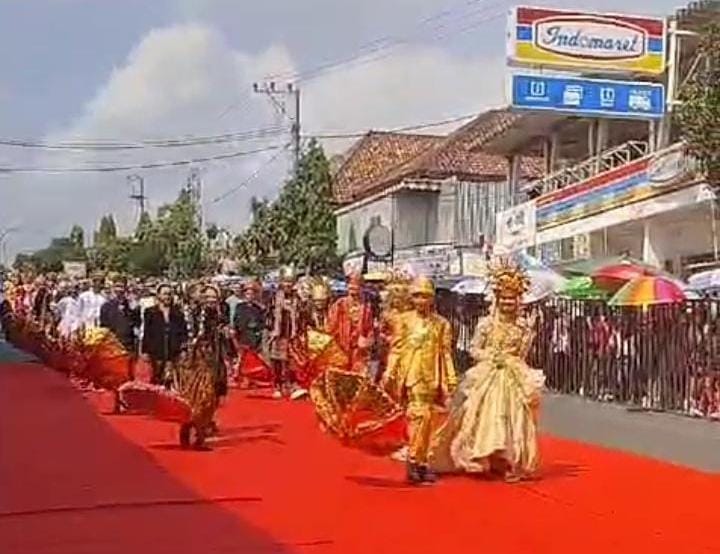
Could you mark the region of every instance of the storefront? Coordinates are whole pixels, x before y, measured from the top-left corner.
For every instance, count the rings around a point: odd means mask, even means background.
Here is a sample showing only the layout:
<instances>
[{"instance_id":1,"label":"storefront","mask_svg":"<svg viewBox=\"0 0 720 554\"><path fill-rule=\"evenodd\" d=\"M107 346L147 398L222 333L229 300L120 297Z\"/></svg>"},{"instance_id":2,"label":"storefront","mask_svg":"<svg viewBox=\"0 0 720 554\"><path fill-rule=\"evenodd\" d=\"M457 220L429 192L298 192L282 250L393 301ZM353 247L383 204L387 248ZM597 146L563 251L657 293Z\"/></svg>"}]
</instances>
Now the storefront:
<instances>
[{"instance_id":1,"label":"storefront","mask_svg":"<svg viewBox=\"0 0 720 554\"><path fill-rule=\"evenodd\" d=\"M715 255L717 250L717 219L714 213L713 193L698 174L693 160L687 156L682 145L677 145L561 189L538 197L534 202L535 214L534 250L546 263L557 264L580 259L628 254L681 274L686 268L687 260Z\"/></svg>"}]
</instances>

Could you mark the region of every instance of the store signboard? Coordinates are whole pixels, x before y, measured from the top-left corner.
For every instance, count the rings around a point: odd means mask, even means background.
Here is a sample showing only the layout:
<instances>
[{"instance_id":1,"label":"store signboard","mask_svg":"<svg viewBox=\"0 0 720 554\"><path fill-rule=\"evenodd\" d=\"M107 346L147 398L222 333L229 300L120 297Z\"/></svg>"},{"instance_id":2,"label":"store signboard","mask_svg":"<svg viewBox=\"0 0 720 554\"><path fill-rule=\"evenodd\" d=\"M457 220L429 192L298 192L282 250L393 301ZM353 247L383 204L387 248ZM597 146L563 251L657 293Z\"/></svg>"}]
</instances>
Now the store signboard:
<instances>
[{"instance_id":1,"label":"store signboard","mask_svg":"<svg viewBox=\"0 0 720 554\"><path fill-rule=\"evenodd\" d=\"M551 9L522 6L510 11L508 34L508 57L511 63L519 65L620 72L646 73L657 75L664 72L667 46L667 27L664 19L637 16Z\"/></svg>"},{"instance_id":2,"label":"store signboard","mask_svg":"<svg viewBox=\"0 0 720 554\"><path fill-rule=\"evenodd\" d=\"M685 182L689 182L695 180L698 174L698 165L696 161L692 156L688 155L687 150L684 144L679 144L668 149L661 151L654 155L648 168L648 177L652 186L656 188L667 188Z\"/></svg>"},{"instance_id":3,"label":"store signboard","mask_svg":"<svg viewBox=\"0 0 720 554\"><path fill-rule=\"evenodd\" d=\"M71 278L78 279L83 279L87 277L87 264L83 262L77 262L65 261L62 263L63 267L63 273L67 276Z\"/></svg>"},{"instance_id":4,"label":"store signboard","mask_svg":"<svg viewBox=\"0 0 720 554\"><path fill-rule=\"evenodd\" d=\"M538 232L593 216L645 200L661 196L680 188L685 188L697 183L698 179L694 171L685 171L682 167L692 167L692 161L682 161L675 146L591 177L559 190L545 194L535 199L537 206L536 220Z\"/></svg>"},{"instance_id":5,"label":"store signboard","mask_svg":"<svg viewBox=\"0 0 720 554\"><path fill-rule=\"evenodd\" d=\"M571 77L525 74L513 74L511 78L511 106L517 110L548 111L564 113L569 115L580 116L639 119L661 119L665 113L665 87L661 84L643 82L577 78Z\"/></svg>"},{"instance_id":6,"label":"store signboard","mask_svg":"<svg viewBox=\"0 0 720 554\"><path fill-rule=\"evenodd\" d=\"M534 245L536 229L536 205L534 201L530 201L512 207L497 214L496 219L496 247L502 251L511 252L526 248Z\"/></svg>"}]
</instances>

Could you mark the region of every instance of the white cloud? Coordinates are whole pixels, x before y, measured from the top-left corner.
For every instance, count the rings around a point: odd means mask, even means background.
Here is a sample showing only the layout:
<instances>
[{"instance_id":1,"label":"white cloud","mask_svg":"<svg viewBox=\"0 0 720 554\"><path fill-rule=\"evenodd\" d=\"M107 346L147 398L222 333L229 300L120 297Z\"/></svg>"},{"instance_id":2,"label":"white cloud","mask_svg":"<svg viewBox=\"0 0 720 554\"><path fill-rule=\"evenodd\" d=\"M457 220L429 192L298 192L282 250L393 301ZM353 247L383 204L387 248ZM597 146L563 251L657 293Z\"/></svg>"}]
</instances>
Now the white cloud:
<instances>
[{"instance_id":1,"label":"white cloud","mask_svg":"<svg viewBox=\"0 0 720 554\"><path fill-rule=\"evenodd\" d=\"M258 53L234 51L220 32L208 25L188 24L153 30L147 34L102 85L74 123L64 129L48 134L48 141L107 138L131 139L189 134L204 135L232 130L262 128L280 121L267 99L251 92L252 83L267 74L293 72L294 63L284 46L278 44ZM302 121L305 132L349 131L410 125L477 111L502 99L502 59L458 58L437 47L408 47L385 58L367 63L362 60L302 84L303 104ZM13 180L15 186L6 186L7 178L0 178L0 220L18 216L41 231L20 236L10 248L41 247L51 235L65 232L76 221L90 230L103 212L113 211L127 230L135 217L123 172L108 175L28 176ZM44 153L22 163L46 167L63 167L93 162L137 163L197 157L257 147L244 143L221 146L106 153ZM286 173L283 164L274 164L274 168L222 203L206 203L208 219L238 230L247 219L247 200L251 194L271 196ZM212 199L238 183L267 160L272 153L204 166L204 198ZM175 170L145 172L147 191L154 207L173 198L187 174L187 168ZM288 140L284 135L264 142L276 143Z\"/></svg>"}]
</instances>

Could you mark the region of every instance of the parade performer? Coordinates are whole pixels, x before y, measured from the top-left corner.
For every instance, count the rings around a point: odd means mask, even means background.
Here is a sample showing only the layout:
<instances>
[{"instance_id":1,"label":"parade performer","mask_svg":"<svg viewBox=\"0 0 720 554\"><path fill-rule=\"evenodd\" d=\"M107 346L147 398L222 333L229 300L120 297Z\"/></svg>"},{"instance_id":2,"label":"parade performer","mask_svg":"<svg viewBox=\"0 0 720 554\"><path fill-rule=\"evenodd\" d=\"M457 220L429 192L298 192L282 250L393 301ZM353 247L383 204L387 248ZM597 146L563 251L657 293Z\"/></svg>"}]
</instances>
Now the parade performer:
<instances>
[{"instance_id":1,"label":"parade performer","mask_svg":"<svg viewBox=\"0 0 720 554\"><path fill-rule=\"evenodd\" d=\"M324 280L317 279L309 285L311 303L308 310L304 313L301 323L301 331L291 344L290 349L298 383L308 389L321 372L331 368L336 369L346 369L348 364L348 357L328 330L328 312L331 295L330 288Z\"/></svg>"},{"instance_id":2,"label":"parade performer","mask_svg":"<svg viewBox=\"0 0 720 554\"><path fill-rule=\"evenodd\" d=\"M466 374L452 401L447 421L434 437L431 458L431 467L438 472L464 472L501 474L509 482L533 475L538 466L537 409L544 379L541 371L531 369L524 360L533 339L533 323L521 318L521 300L529 285L526 275L519 269L505 262L500 262L494 268L491 275L494 298L492 314L478 322L471 348L471 354L476 363Z\"/></svg>"},{"instance_id":3,"label":"parade performer","mask_svg":"<svg viewBox=\"0 0 720 554\"><path fill-rule=\"evenodd\" d=\"M194 340L194 354L196 359L201 355L205 365L209 366L213 375L214 386L218 399L226 396L228 391L227 370L225 363L227 349L228 345L227 336L229 322L227 306L221 301L220 292L217 288L211 285L206 285L201 292L203 305L200 311L197 330Z\"/></svg>"},{"instance_id":4,"label":"parade performer","mask_svg":"<svg viewBox=\"0 0 720 554\"><path fill-rule=\"evenodd\" d=\"M213 286L208 285L199 290L202 297L202 306L199 312L194 336L186 354L181 356L175 368L173 383L173 388L191 407L191 416L189 420L182 423L180 431L180 442L183 447L192 446L204 449L206 437L217 432L217 425L213 419L221 398L227 394L227 373L224 361L224 352L226 345L227 308L221 301L219 291Z\"/></svg>"},{"instance_id":5,"label":"parade performer","mask_svg":"<svg viewBox=\"0 0 720 554\"><path fill-rule=\"evenodd\" d=\"M407 478L411 484L431 483L436 479L428 465L430 444L435 428L437 416L456 387L456 378L452 352L452 331L449 322L434 311L434 285L428 278L420 277L415 280L410 288L414 309L401 317L397 328L398 340L394 343L391 355L398 358L385 374L383 379L386 388L394 398L399 399L405 407L408 430Z\"/></svg>"},{"instance_id":6,"label":"parade performer","mask_svg":"<svg viewBox=\"0 0 720 554\"><path fill-rule=\"evenodd\" d=\"M339 299L332 305L328 318L329 329L341 347L349 356L349 370L357 372L367 371L370 359L373 333L373 313L372 306L362 298L363 279L359 274L354 274L349 277L347 296Z\"/></svg>"},{"instance_id":7,"label":"parade performer","mask_svg":"<svg viewBox=\"0 0 720 554\"><path fill-rule=\"evenodd\" d=\"M379 324L380 330L381 356L381 367L376 376L376 380L380 380L385 371L393 371L397 361L397 341L401 338L400 323L404 314L408 313L412 308L412 304L409 291L410 280L404 275L398 273L391 276L382 294L383 300L383 307Z\"/></svg>"},{"instance_id":8,"label":"parade performer","mask_svg":"<svg viewBox=\"0 0 720 554\"><path fill-rule=\"evenodd\" d=\"M290 358L290 344L298 336L300 320L300 303L294 291L294 273L290 267L284 267L280 273L280 284L273 300L272 314L273 318L270 347L270 357L273 365L275 390L273 394L273 398L280 399L287 393L292 399L300 398L308 392L299 388L295 377Z\"/></svg>"}]
</instances>

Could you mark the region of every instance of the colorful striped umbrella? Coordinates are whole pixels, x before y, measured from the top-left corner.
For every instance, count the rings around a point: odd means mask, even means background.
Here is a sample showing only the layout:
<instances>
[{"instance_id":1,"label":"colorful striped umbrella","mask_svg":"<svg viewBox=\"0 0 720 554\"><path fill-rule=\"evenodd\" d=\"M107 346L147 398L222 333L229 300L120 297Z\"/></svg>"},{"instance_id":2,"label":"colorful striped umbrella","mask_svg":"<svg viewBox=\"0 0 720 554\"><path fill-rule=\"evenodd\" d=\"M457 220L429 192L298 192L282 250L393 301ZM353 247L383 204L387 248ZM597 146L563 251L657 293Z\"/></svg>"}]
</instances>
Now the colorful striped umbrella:
<instances>
[{"instance_id":1,"label":"colorful striped umbrella","mask_svg":"<svg viewBox=\"0 0 720 554\"><path fill-rule=\"evenodd\" d=\"M682 288L678 285L676 281L660 276L650 276L645 275L634 278L627 283L614 295L608 304L616 306L643 306L681 302L685 300L686 296Z\"/></svg>"},{"instance_id":2,"label":"colorful striped umbrella","mask_svg":"<svg viewBox=\"0 0 720 554\"><path fill-rule=\"evenodd\" d=\"M603 290L612 292L616 292L628 282L636 278L644 276L652 276L656 274L647 267L630 263L619 263L604 266L597 269L592 273L592 279L596 286Z\"/></svg>"}]
</instances>

